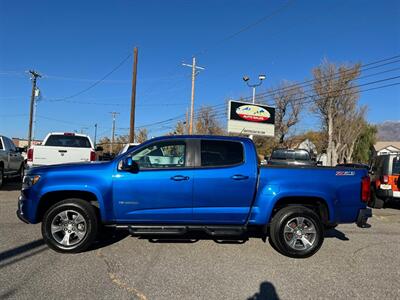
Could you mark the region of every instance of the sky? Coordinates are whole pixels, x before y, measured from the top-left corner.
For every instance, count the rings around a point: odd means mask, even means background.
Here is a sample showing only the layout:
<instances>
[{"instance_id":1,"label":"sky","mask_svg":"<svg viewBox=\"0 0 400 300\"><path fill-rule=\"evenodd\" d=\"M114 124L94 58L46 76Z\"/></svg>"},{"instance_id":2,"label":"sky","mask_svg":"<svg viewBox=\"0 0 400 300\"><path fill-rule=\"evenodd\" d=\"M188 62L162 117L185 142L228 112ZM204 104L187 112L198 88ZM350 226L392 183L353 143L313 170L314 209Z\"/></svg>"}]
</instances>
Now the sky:
<instances>
[{"instance_id":1,"label":"sky","mask_svg":"<svg viewBox=\"0 0 400 300\"><path fill-rule=\"evenodd\" d=\"M329 0L325 1L247 1L242 0L154 1L12 1L0 0L0 134L12 137L27 138L31 81L27 70L34 69L43 76L37 81L41 94L37 105L35 138L43 138L49 131L82 132L94 135L94 124L98 123L98 137L111 136L111 111L118 112L116 123L116 134L123 135L128 133L130 110L133 47L139 48L138 65L136 127L147 126L150 137L168 133L178 120L182 120L190 104L191 82L191 69L181 63L191 63L192 56L196 56L197 64L205 68L196 77L195 109L208 105L217 105L221 126L227 126L224 114L226 100L251 96L251 89L241 80L244 75L250 76L250 82L257 82L258 74L265 74L267 78L258 89L257 93L276 87L282 80L302 82L312 78L312 69L326 59L336 63L356 63L367 64L391 58L362 72L358 83L361 89L378 88L361 93L359 103L368 106L367 118L370 123L379 123L388 120L400 120L400 84L380 89L380 86L400 83L400 64L400 46L400 1ZM320 129L319 120L306 108L294 133ZM111 75L97 82L112 71Z\"/></svg>"}]
</instances>

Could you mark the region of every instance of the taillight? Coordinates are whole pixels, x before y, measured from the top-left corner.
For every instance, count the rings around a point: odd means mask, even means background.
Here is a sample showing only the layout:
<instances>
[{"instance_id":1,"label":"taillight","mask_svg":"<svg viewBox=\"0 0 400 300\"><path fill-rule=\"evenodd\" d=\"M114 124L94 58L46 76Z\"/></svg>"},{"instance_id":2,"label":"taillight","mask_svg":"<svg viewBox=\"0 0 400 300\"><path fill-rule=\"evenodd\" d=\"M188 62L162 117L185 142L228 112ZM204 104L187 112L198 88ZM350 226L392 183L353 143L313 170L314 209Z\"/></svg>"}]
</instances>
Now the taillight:
<instances>
[{"instance_id":1,"label":"taillight","mask_svg":"<svg viewBox=\"0 0 400 300\"><path fill-rule=\"evenodd\" d=\"M389 176L387 175L382 175L380 179L381 183L386 184L389 182Z\"/></svg>"},{"instance_id":2,"label":"taillight","mask_svg":"<svg viewBox=\"0 0 400 300\"><path fill-rule=\"evenodd\" d=\"M371 193L370 184L370 180L369 176L367 176L362 178L361 191L361 198L362 202L368 202L370 198L370 191Z\"/></svg>"},{"instance_id":3,"label":"taillight","mask_svg":"<svg viewBox=\"0 0 400 300\"><path fill-rule=\"evenodd\" d=\"M33 160L33 148L29 148L27 152L27 161L28 161L32 162Z\"/></svg>"},{"instance_id":4,"label":"taillight","mask_svg":"<svg viewBox=\"0 0 400 300\"><path fill-rule=\"evenodd\" d=\"M96 159L96 155L95 151L91 151L90 154L90 161L95 161Z\"/></svg>"}]
</instances>

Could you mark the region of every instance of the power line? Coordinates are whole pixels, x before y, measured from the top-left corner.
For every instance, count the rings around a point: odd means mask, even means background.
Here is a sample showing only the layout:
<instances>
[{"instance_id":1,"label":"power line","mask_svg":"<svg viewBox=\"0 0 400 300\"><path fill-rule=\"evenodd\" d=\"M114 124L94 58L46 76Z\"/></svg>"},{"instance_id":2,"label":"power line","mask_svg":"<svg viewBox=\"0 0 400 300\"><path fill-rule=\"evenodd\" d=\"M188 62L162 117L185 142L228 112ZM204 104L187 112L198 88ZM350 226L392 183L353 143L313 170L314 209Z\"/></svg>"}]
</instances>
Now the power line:
<instances>
[{"instance_id":1,"label":"power line","mask_svg":"<svg viewBox=\"0 0 400 300\"><path fill-rule=\"evenodd\" d=\"M299 87L304 88L302 87L312 86L312 85L315 80L316 79L311 79L299 83L295 83L282 88L271 89L271 90L257 94L258 96L263 95L267 95L271 96L279 92L281 92L293 89ZM387 65L395 63L400 62L400 60L398 60L382 64L377 66L366 68L364 70L364 67L369 66L397 58L400 57L400 55L397 55L386 59L375 61L370 63L364 64L360 66L361 70L361 72L364 72L368 70L378 68ZM339 75L340 77L340 72L336 72L335 74L334 72L335 77L333 78L338 78ZM242 99L249 99L252 97L245 97ZM352 71L351 68L350 70L346 70L348 71ZM363 78L361 77L357 79L356 80ZM322 78L325 78L329 76L326 76Z\"/></svg>"},{"instance_id":2,"label":"power line","mask_svg":"<svg viewBox=\"0 0 400 300\"><path fill-rule=\"evenodd\" d=\"M131 53L127 56L113 68L113 69L98 80L84 89L76 93L66 97L55 99L50 99L46 101L56 102L61 101L62 101L76 97L84 93L93 88L99 84L107 78L122 66L132 55Z\"/></svg>"},{"instance_id":3,"label":"power line","mask_svg":"<svg viewBox=\"0 0 400 300\"><path fill-rule=\"evenodd\" d=\"M144 125L140 128L147 127L151 127L155 125L159 125L161 124L165 125L174 121L183 121L184 115L179 115L179 116L155 123ZM389 78L366 83L351 87L338 90L334 91L336 92L348 90L363 86L374 84L391 80L400 78L400 76L397 76ZM377 87L374 87L346 94L346 96L354 93L360 93L368 91L374 90L400 85L400 82L398 83L389 84ZM217 116L222 116L226 115L227 111L226 112L226 107L219 107L215 112ZM315 95L310 95L299 98L293 100L296 101L304 100L315 97ZM314 98L310 100L306 101L299 102L302 104L306 104L314 102ZM209 106L211 107L222 106L226 106L225 102L224 104L220 104L215 106ZM196 112L194 120L199 118L198 112ZM326 94L328 93L323 93Z\"/></svg>"},{"instance_id":4,"label":"power line","mask_svg":"<svg viewBox=\"0 0 400 300\"><path fill-rule=\"evenodd\" d=\"M247 25L235 32L213 43L213 47L215 47L229 40L230 40L244 32L249 30L259 25L260 24L265 22L289 7L290 6L296 2L293 0L292 1L288 1L282 6L271 13L264 16L254 22ZM197 56L202 55L209 51L212 47L210 47L200 51L196 54L194 55Z\"/></svg>"}]
</instances>

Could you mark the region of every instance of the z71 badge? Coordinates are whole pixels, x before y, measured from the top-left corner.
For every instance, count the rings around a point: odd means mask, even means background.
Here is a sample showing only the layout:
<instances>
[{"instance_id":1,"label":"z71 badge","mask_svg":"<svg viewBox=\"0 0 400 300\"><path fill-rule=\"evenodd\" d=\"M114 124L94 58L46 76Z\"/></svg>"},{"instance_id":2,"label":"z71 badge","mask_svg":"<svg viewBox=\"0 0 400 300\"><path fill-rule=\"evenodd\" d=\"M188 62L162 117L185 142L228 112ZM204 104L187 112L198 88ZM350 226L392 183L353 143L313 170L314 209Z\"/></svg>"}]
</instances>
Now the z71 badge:
<instances>
[{"instance_id":1,"label":"z71 badge","mask_svg":"<svg viewBox=\"0 0 400 300\"><path fill-rule=\"evenodd\" d=\"M336 176L353 176L355 175L355 171L336 171Z\"/></svg>"}]
</instances>

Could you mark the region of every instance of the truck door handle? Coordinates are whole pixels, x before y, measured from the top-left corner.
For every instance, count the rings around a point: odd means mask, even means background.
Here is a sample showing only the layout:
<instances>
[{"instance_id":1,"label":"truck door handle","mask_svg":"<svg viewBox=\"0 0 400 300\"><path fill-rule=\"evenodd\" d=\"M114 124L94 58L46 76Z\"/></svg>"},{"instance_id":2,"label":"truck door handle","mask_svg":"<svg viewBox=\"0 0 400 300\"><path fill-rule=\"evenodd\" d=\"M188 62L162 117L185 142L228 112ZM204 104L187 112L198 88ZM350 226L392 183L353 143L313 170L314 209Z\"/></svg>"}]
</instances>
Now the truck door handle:
<instances>
[{"instance_id":1,"label":"truck door handle","mask_svg":"<svg viewBox=\"0 0 400 300\"><path fill-rule=\"evenodd\" d=\"M176 181L180 181L189 180L189 177L187 176L177 175L172 177L169 179Z\"/></svg>"},{"instance_id":2,"label":"truck door handle","mask_svg":"<svg viewBox=\"0 0 400 300\"><path fill-rule=\"evenodd\" d=\"M58 150L59 153L67 153L67 150Z\"/></svg>"},{"instance_id":3,"label":"truck door handle","mask_svg":"<svg viewBox=\"0 0 400 300\"><path fill-rule=\"evenodd\" d=\"M249 176L242 175L240 174L236 174L237 175L233 175L231 178L234 180L245 180L249 178Z\"/></svg>"}]
</instances>

